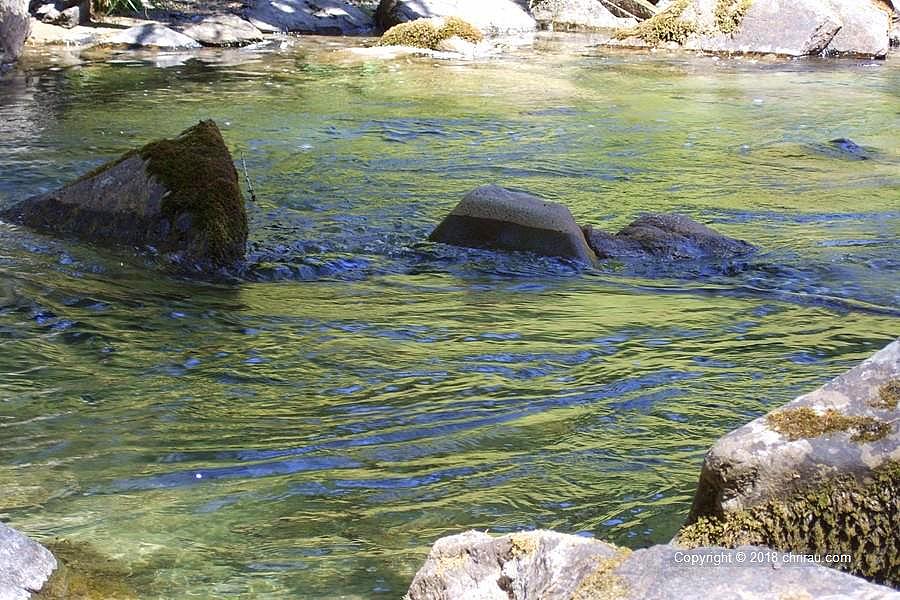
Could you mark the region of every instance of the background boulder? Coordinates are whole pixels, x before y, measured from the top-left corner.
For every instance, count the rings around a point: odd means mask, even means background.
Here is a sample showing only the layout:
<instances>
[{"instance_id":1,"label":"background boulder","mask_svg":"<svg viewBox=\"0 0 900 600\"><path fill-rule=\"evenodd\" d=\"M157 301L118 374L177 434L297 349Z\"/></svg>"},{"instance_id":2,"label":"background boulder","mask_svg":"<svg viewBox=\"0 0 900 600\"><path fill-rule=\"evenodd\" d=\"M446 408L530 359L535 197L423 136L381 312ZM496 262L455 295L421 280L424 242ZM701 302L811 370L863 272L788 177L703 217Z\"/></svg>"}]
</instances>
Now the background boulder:
<instances>
[{"instance_id":1,"label":"background boulder","mask_svg":"<svg viewBox=\"0 0 900 600\"><path fill-rule=\"evenodd\" d=\"M28 11L28 0L0 0L0 64L10 63L17 60L30 33L31 25L31 18Z\"/></svg>"},{"instance_id":2,"label":"background boulder","mask_svg":"<svg viewBox=\"0 0 900 600\"><path fill-rule=\"evenodd\" d=\"M487 0L480 2L469 0L381 0L377 8L375 16L377 24L384 31L397 24L422 18L441 17L458 17L470 23L487 35L497 35L514 34L536 30L536 22L530 13L527 0Z\"/></svg>"},{"instance_id":3,"label":"background boulder","mask_svg":"<svg viewBox=\"0 0 900 600\"><path fill-rule=\"evenodd\" d=\"M291 32L326 35L364 35L372 33L374 29L374 22L370 15L351 3L340 0L252 0L244 16L255 26L264 32Z\"/></svg>"}]
</instances>

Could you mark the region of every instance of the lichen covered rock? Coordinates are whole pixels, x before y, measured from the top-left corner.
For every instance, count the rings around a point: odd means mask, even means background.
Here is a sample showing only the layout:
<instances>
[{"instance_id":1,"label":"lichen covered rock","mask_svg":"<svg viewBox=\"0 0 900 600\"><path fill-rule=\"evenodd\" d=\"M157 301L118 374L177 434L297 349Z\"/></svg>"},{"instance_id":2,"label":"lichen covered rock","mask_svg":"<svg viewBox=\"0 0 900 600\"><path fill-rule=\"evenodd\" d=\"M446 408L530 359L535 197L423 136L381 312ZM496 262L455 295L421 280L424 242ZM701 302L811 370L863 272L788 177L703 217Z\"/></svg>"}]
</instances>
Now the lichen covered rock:
<instances>
[{"instance_id":1,"label":"lichen covered rock","mask_svg":"<svg viewBox=\"0 0 900 600\"><path fill-rule=\"evenodd\" d=\"M730 545L756 543L805 554L846 553L853 556L851 563L837 566L879 582L900 585L900 495L900 413L897 395L900 384L900 341L895 341L861 364L818 389L722 437L707 454L687 526L678 534L680 543Z\"/></svg>"},{"instance_id":2,"label":"lichen covered rock","mask_svg":"<svg viewBox=\"0 0 900 600\"><path fill-rule=\"evenodd\" d=\"M483 185L470 192L437 227L429 237L431 241L467 247L532 252L540 255L566 257L590 264L595 260L595 255L586 242L582 232L565 206L544 200L524 192L513 191L494 185Z\"/></svg>"},{"instance_id":3,"label":"lichen covered rock","mask_svg":"<svg viewBox=\"0 0 900 600\"><path fill-rule=\"evenodd\" d=\"M596 540L549 531L538 530L493 537L485 533L472 531L439 539L434 545L425 563L415 576L406 600L612 600L810 600L814 599L873 600L898 600L900 594L810 561L806 557L779 552L757 546L745 546L734 550L717 547L690 549L664 545L633 551Z\"/></svg>"},{"instance_id":4,"label":"lichen covered rock","mask_svg":"<svg viewBox=\"0 0 900 600\"><path fill-rule=\"evenodd\" d=\"M51 233L75 236L92 242L152 248L191 270L206 270L231 265L244 257L247 234L247 222L243 199L232 158L215 123L211 120L201 122L181 133L177 138L161 140L129 152L56 191L27 199L0 213L0 218Z\"/></svg>"}]
</instances>

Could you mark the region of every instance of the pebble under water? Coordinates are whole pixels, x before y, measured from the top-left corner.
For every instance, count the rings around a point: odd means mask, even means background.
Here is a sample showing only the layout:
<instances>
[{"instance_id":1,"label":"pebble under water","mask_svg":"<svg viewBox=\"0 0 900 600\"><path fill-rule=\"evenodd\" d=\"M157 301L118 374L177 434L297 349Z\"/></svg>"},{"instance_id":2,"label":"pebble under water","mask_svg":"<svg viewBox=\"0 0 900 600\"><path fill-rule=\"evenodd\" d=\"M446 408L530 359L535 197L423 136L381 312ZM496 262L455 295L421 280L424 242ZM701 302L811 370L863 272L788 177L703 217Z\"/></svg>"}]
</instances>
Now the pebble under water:
<instances>
[{"instance_id":1,"label":"pebble under water","mask_svg":"<svg viewBox=\"0 0 900 600\"><path fill-rule=\"evenodd\" d=\"M669 540L687 514L705 451L717 437L841 373L900 335L900 61L719 59L685 54L643 54L584 47L580 37L550 36L504 57L474 64L421 58L384 62L350 59L333 39L301 38L271 49L177 54L93 53L35 58L0 79L0 205L59 186L111 157L209 117L217 121L237 161L242 154L259 200L250 206L250 259L244 270L210 283L166 275L149 255L106 250L0 223L0 518L42 540L57 536L90 545L124 565L141 598L399 598L436 538L471 528L500 532L539 527L592 536L635 548ZM763 249L742 264L606 264L594 272L564 260L446 247L425 241L432 228L469 189L488 182L522 189L569 206L579 222L614 231L646 211L678 211Z\"/></svg>"}]
</instances>

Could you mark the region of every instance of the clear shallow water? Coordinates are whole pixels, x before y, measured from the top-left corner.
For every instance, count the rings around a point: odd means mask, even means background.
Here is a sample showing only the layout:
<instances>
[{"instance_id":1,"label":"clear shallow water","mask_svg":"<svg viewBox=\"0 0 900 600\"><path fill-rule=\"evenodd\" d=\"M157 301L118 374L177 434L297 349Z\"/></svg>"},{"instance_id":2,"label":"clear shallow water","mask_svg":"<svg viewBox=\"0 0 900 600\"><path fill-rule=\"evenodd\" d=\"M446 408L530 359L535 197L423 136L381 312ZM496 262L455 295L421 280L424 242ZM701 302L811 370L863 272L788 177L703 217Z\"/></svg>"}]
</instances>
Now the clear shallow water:
<instances>
[{"instance_id":1,"label":"clear shallow water","mask_svg":"<svg viewBox=\"0 0 900 600\"><path fill-rule=\"evenodd\" d=\"M232 282L184 282L144 268L147 258L128 257L0 224L0 517L35 535L89 542L127 564L143 597L400 597L434 539L469 527L497 531L546 526L637 547L670 539L687 512L704 452L722 433L831 378L900 334L900 68L896 62L759 62L598 51L549 38L528 52L474 65L418 59L384 63L348 60L328 41L309 39L275 52L165 58L165 69L138 55L96 55L63 67L35 57L28 73L0 81L0 203L52 188L136 144L176 133L201 118L216 118L236 156L243 152L260 201L251 208L251 265ZM733 277L696 265L684 276L639 265L608 265L593 274L563 261L434 246L423 242L433 225L472 187L489 181L524 189L568 204L579 221L614 230L646 210L679 210L763 248L762 254ZM867 147L867 161L826 144L839 136Z\"/></svg>"}]
</instances>

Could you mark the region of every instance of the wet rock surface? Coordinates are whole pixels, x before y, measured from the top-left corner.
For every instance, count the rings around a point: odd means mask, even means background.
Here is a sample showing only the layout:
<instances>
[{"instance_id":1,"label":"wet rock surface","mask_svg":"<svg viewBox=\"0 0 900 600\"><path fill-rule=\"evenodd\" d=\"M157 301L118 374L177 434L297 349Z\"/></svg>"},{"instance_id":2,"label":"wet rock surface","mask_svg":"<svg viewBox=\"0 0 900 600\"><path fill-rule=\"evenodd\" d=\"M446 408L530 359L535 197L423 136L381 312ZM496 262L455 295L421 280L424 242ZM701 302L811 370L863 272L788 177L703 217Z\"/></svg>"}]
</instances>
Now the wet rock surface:
<instances>
[{"instance_id":1,"label":"wet rock surface","mask_svg":"<svg viewBox=\"0 0 900 600\"><path fill-rule=\"evenodd\" d=\"M595 260L594 253L588 246L580 229L566 206L543 200L524 192L510 190L494 185L483 185L468 194L438 226L429 237L430 241L467 247L527 251L542 255L572 258L590 264Z\"/></svg>"},{"instance_id":2,"label":"wet rock surface","mask_svg":"<svg viewBox=\"0 0 900 600\"><path fill-rule=\"evenodd\" d=\"M51 233L74 236L93 242L153 249L191 270L206 270L229 265L241 260L244 255L247 235L247 224L241 192L231 156L214 121L205 121L186 130L177 138L155 142L128 153L56 191L26 199L0 213L0 218Z\"/></svg>"},{"instance_id":3,"label":"wet rock surface","mask_svg":"<svg viewBox=\"0 0 900 600\"><path fill-rule=\"evenodd\" d=\"M614 235L588 228L584 231L589 244L599 258L625 259L629 258L650 257L675 261L689 259L711 259L724 260L747 256L757 250L754 246L746 242L725 236L685 216L665 213L647 215L640 217Z\"/></svg>"},{"instance_id":4,"label":"wet rock surface","mask_svg":"<svg viewBox=\"0 0 900 600\"><path fill-rule=\"evenodd\" d=\"M41 589L57 567L57 561L49 550L7 525L0 523L0 600L29 600L33 592Z\"/></svg>"},{"instance_id":5,"label":"wet rock surface","mask_svg":"<svg viewBox=\"0 0 900 600\"><path fill-rule=\"evenodd\" d=\"M596 0L539 0L531 2L531 13L542 28L560 31L591 31L604 28L628 27L637 23L635 17L646 18L655 14L654 6L641 0L611 0L607 2ZM627 4L628 10L622 6Z\"/></svg>"},{"instance_id":6,"label":"wet rock surface","mask_svg":"<svg viewBox=\"0 0 900 600\"><path fill-rule=\"evenodd\" d=\"M897 599L900 594L838 571L807 561L803 557L772 551L765 547L747 546L732 550L714 547L689 550L669 545L659 545L633 552L601 541L549 531L538 530L493 537L485 533L471 531L439 539L434 545L423 567L417 572L407 595L408 600L688 600L775 599Z\"/></svg>"},{"instance_id":7,"label":"wet rock surface","mask_svg":"<svg viewBox=\"0 0 900 600\"><path fill-rule=\"evenodd\" d=\"M706 455L688 525L678 536L686 544L715 543L733 545L758 541L780 549L806 553L842 552L853 556L852 563L841 567L877 581L900 586L900 544L895 533L900 527L900 361L900 339L833 381L722 437Z\"/></svg>"}]
</instances>

